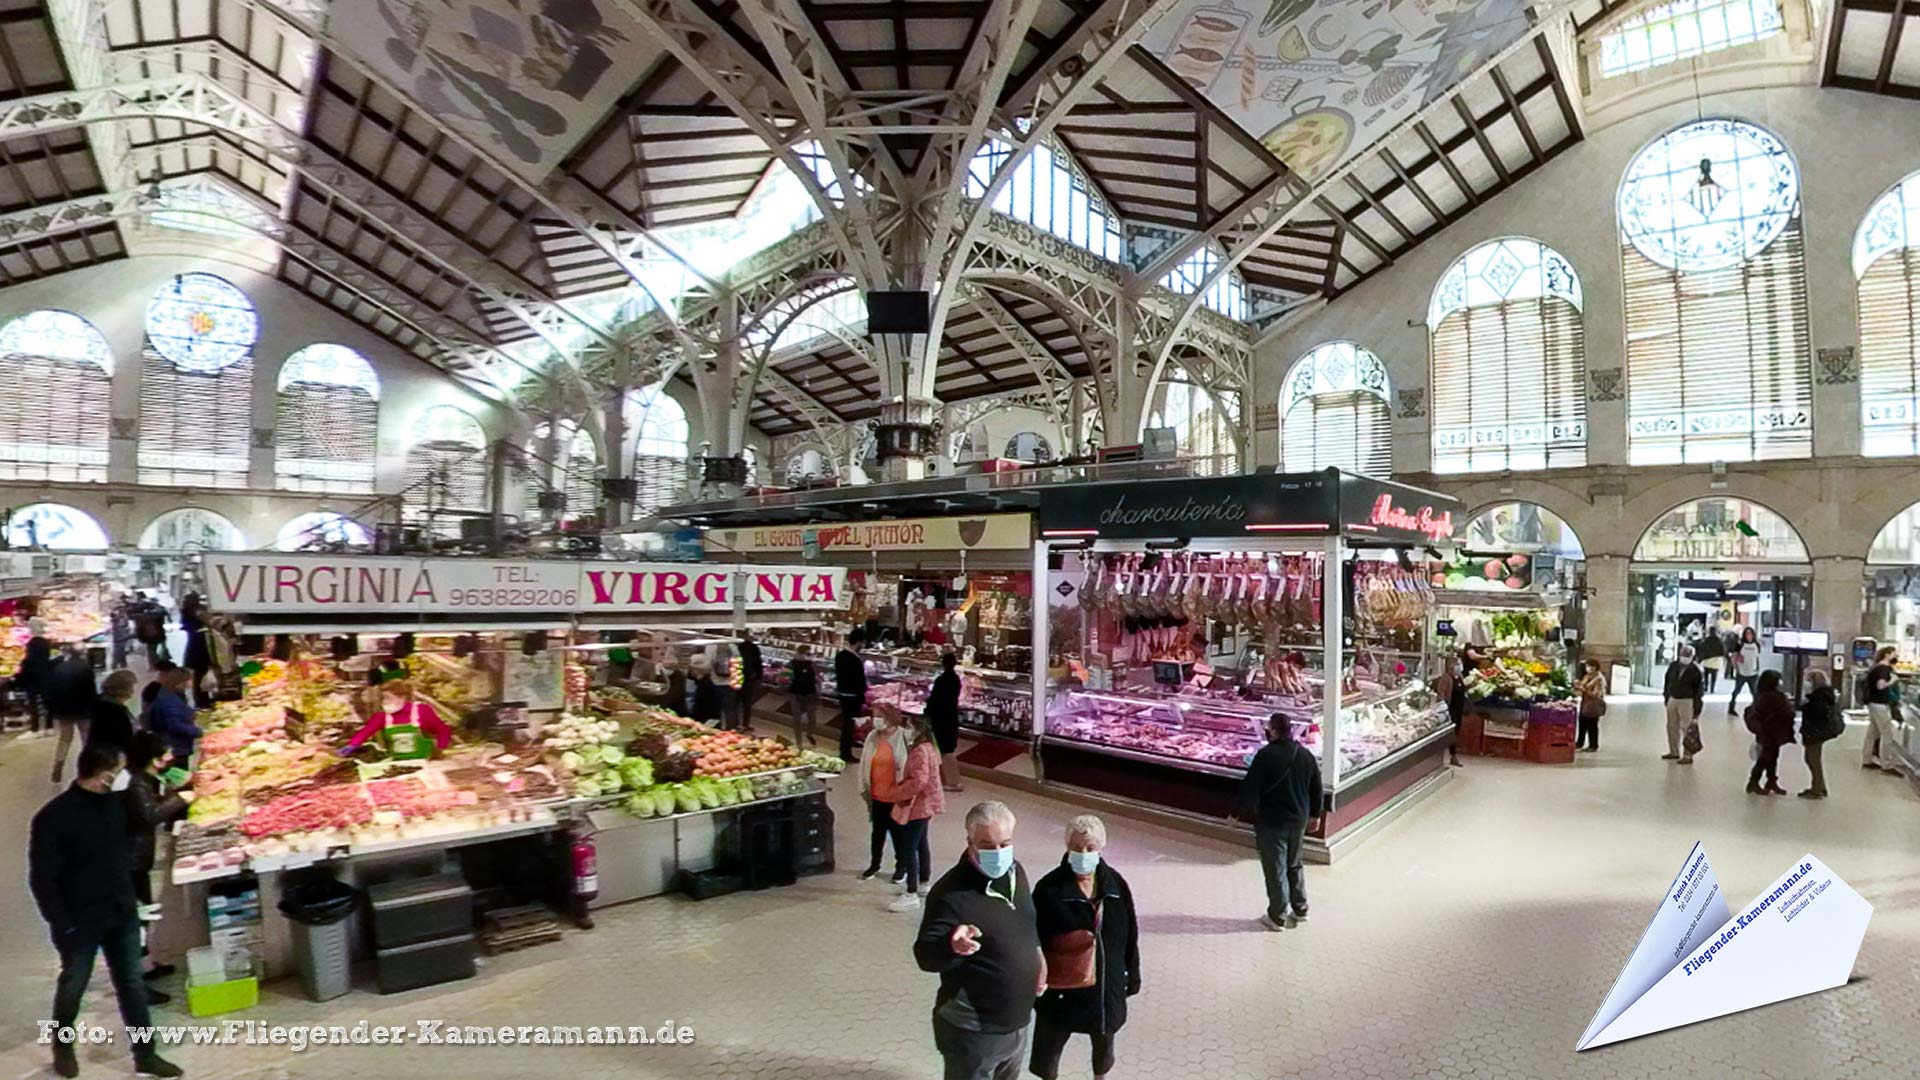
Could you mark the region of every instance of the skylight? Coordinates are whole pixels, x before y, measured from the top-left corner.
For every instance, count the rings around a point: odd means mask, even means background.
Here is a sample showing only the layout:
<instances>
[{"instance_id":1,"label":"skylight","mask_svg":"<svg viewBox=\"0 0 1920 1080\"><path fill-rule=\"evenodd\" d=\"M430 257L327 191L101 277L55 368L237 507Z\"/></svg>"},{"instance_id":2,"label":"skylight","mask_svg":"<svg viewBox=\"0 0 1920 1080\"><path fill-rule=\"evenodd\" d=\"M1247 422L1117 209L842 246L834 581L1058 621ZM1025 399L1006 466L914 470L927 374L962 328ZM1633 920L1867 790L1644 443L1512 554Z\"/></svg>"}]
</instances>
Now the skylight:
<instances>
[{"instance_id":1,"label":"skylight","mask_svg":"<svg viewBox=\"0 0 1920 1080\"><path fill-rule=\"evenodd\" d=\"M1626 20L1601 37L1601 74L1611 77L1647 69L1757 41L1781 32L1785 28L1779 0L1678 0L1648 8Z\"/></svg>"}]
</instances>

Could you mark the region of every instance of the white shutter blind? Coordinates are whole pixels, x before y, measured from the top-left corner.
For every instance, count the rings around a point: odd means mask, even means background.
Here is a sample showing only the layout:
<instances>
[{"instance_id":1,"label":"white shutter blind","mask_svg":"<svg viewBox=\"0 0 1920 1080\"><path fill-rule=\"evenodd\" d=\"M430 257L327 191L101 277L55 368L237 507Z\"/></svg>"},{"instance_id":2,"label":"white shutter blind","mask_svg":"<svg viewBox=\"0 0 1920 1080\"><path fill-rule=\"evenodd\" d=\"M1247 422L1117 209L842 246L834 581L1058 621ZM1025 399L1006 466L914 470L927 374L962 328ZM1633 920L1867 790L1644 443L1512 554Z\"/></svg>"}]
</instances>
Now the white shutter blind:
<instances>
[{"instance_id":1,"label":"white shutter blind","mask_svg":"<svg viewBox=\"0 0 1920 1080\"><path fill-rule=\"evenodd\" d=\"M1915 406L1920 386L1920 249L1905 248L1878 257L1859 282L1861 408L1863 429L1862 453L1868 456L1920 455L1920 409Z\"/></svg>"},{"instance_id":2,"label":"white shutter blind","mask_svg":"<svg viewBox=\"0 0 1920 1080\"><path fill-rule=\"evenodd\" d=\"M1811 370L1802 226L1796 217L1767 249L1736 266L1687 274L1656 264L1630 244L1623 251L1627 338L1630 464L1791 459L1812 454Z\"/></svg>"},{"instance_id":3,"label":"white shutter blind","mask_svg":"<svg viewBox=\"0 0 1920 1080\"><path fill-rule=\"evenodd\" d=\"M111 376L93 362L31 355L0 355L0 380L4 380L5 391L0 393L0 479L93 482L107 480Z\"/></svg>"},{"instance_id":4,"label":"white shutter blind","mask_svg":"<svg viewBox=\"0 0 1920 1080\"><path fill-rule=\"evenodd\" d=\"M1288 472L1314 471L1331 467L1383 479L1392 475L1391 424L1387 402L1368 390L1320 393L1297 401L1282 419L1281 471Z\"/></svg>"},{"instance_id":5,"label":"white shutter blind","mask_svg":"<svg viewBox=\"0 0 1920 1080\"><path fill-rule=\"evenodd\" d=\"M1584 341L1581 313L1562 297L1543 296L1459 309L1444 317L1432 336L1432 468L1436 473L1535 469L1584 466L1586 457Z\"/></svg>"},{"instance_id":6,"label":"white shutter blind","mask_svg":"<svg viewBox=\"0 0 1920 1080\"><path fill-rule=\"evenodd\" d=\"M685 502L688 478L688 464L684 459L659 455L637 454L634 460L634 478L637 486L633 511L636 517L653 515L660 507Z\"/></svg>"},{"instance_id":7,"label":"white shutter blind","mask_svg":"<svg viewBox=\"0 0 1920 1080\"><path fill-rule=\"evenodd\" d=\"M359 494L373 492L378 404L363 390L347 386L297 382L278 392L277 398L276 475L279 487L286 490Z\"/></svg>"},{"instance_id":8,"label":"white shutter blind","mask_svg":"<svg viewBox=\"0 0 1920 1080\"><path fill-rule=\"evenodd\" d=\"M149 347L143 352L137 474L139 483L224 488L246 487L250 448L253 365L251 355L210 374L183 370Z\"/></svg>"}]
</instances>

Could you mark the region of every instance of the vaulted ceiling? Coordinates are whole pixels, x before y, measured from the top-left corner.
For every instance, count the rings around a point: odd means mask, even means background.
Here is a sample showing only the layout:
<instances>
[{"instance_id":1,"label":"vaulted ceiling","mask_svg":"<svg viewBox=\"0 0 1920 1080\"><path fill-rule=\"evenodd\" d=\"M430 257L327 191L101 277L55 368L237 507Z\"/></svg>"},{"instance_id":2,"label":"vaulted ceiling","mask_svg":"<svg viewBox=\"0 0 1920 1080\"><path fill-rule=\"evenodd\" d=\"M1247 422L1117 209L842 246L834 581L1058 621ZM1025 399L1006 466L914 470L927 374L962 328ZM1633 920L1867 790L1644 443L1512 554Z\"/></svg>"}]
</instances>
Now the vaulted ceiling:
<instances>
[{"instance_id":1,"label":"vaulted ceiling","mask_svg":"<svg viewBox=\"0 0 1920 1080\"><path fill-rule=\"evenodd\" d=\"M715 94L712 73L693 69L631 21L639 3L546 2L527 42L514 27L478 25L446 46L448 28L402 23L410 5L354 0L320 0L0 0L0 104L118 84L187 80L219 88L221 100L277 123L277 135L170 110L10 135L0 124L0 212L23 224L0 227L0 286L137 254L154 236L124 217L91 217L69 229L28 220L74 201L185 178L207 178L277 225L269 256L282 280L432 361L455 367L579 318L579 302L631 282L622 248L647 231L710 223L735 215L780 161L764 137L798 133L800 120L773 106L743 117ZM1538 169L1581 138L1577 79L1538 35L1507 51L1414 123L1359 151L1359 163L1240 263L1245 280L1281 298L1336 297ZM1286 169L1259 138L1145 46L1129 47L1055 132L1093 190L1131 225L1170 236L1231 230ZM994 6L985 0L799 0L800 32L822 41L843 88L903 103L953 90ZM1020 293L989 290L962 304L944 339L937 386L943 401L1017 393L1039 387L1034 350L1075 378L1091 374L1084 346L1058 310ZM1828 86L1920 98L1920 0L1837 0L1823 73ZM1015 53L1003 99L1026 100L1048 73L1070 65L1112 5L1092 0L1046 0L1020 40L990 44ZM880 394L871 362L832 337L776 356L773 368L838 419L871 417ZM663 0L645 7L694 19L748 62L776 64L739 0ZM560 24L577 50L555 85L587 87L563 103L516 101L496 90L511 65L551 61L551 26ZM760 394L751 419L771 435L806 426L785 395ZM898 132L878 143L891 165L913 170L932 136ZM511 107L541 134L533 143L486 135L498 109ZM1587 27L1620 11L1622 0L1581 0L1570 18Z\"/></svg>"}]
</instances>

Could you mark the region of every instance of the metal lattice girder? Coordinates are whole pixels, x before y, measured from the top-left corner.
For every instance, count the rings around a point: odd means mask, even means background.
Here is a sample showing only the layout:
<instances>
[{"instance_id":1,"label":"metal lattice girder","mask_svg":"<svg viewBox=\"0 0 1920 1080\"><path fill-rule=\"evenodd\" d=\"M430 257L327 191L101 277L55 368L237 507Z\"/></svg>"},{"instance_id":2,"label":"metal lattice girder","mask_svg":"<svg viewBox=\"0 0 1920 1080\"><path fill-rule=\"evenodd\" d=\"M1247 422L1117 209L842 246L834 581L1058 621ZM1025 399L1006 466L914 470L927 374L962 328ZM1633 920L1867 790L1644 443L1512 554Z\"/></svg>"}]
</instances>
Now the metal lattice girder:
<instances>
[{"instance_id":1,"label":"metal lattice girder","mask_svg":"<svg viewBox=\"0 0 1920 1080\"><path fill-rule=\"evenodd\" d=\"M761 376L769 387L802 417L823 441L831 446L835 445L833 438L836 432L842 433L851 426L829 407L776 370L769 368Z\"/></svg>"},{"instance_id":2,"label":"metal lattice girder","mask_svg":"<svg viewBox=\"0 0 1920 1080\"><path fill-rule=\"evenodd\" d=\"M0 243L16 245L109 223L141 218L165 211L213 219L273 241L290 255L316 271L337 280L423 337L443 365L454 373L504 362L538 373L495 347L474 339L471 329L370 275L323 243L289 227L253 193L217 174L201 173L125 190L12 212L0 216Z\"/></svg>"},{"instance_id":3,"label":"metal lattice girder","mask_svg":"<svg viewBox=\"0 0 1920 1080\"><path fill-rule=\"evenodd\" d=\"M1038 339L999 297L987 289L969 286L967 293L973 307L1020 356L1040 384L1040 391L1034 396L1045 403L1044 410L1058 427L1061 437L1065 437L1071 426L1068 420L1075 378L1060 359Z\"/></svg>"},{"instance_id":4,"label":"metal lattice girder","mask_svg":"<svg viewBox=\"0 0 1920 1080\"><path fill-rule=\"evenodd\" d=\"M525 284L458 236L236 96L230 89L203 75L189 73L162 78L38 96L0 103L0 139L133 119L169 119L203 126L259 148L268 158L300 176L321 198L346 202L368 226L416 252L526 324L577 377L583 361L598 361L597 351L618 352L622 346L565 305L542 301L519 291Z\"/></svg>"}]
</instances>

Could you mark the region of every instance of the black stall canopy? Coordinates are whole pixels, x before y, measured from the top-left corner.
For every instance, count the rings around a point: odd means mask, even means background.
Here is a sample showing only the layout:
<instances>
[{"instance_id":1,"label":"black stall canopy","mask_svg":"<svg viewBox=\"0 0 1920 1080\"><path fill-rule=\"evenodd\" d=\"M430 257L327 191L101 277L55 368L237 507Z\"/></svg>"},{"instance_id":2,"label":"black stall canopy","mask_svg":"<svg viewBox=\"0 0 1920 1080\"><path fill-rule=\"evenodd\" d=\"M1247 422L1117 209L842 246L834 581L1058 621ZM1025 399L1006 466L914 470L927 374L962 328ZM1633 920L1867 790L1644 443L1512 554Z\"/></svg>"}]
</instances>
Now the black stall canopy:
<instances>
[{"instance_id":1,"label":"black stall canopy","mask_svg":"<svg viewBox=\"0 0 1920 1080\"><path fill-rule=\"evenodd\" d=\"M1227 477L1068 485L1042 489L1038 509L1038 530L1043 540L1174 540L1341 535L1354 545L1446 544L1454 534L1459 501L1444 494L1330 468L1308 473L1258 473Z\"/></svg>"}]
</instances>

